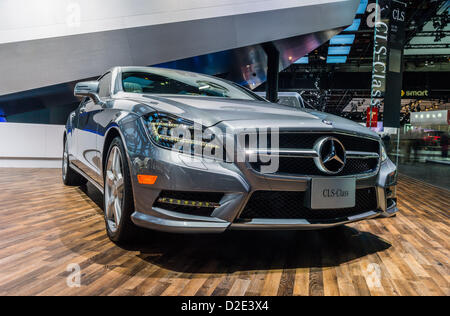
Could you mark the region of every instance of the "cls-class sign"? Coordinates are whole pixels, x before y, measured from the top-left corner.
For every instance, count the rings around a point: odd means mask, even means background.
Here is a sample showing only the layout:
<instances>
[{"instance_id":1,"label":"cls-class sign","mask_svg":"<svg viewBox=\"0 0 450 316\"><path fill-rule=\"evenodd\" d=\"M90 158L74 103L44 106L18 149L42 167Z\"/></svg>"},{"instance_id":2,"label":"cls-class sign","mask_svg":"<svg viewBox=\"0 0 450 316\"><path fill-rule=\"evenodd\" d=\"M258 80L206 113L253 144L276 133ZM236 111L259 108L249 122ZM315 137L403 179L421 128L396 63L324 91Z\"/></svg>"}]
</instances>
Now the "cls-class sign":
<instances>
[{"instance_id":1,"label":"cls-class sign","mask_svg":"<svg viewBox=\"0 0 450 316\"><path fill-rule=\"evenodd\" d=\"M356 191L356 182L354 178L329 179L327 178L318 178L312 179L311 188L311 209L325 209L348 208L354 207L356 203L355 193Z\"/></svg>"}]
</instances>

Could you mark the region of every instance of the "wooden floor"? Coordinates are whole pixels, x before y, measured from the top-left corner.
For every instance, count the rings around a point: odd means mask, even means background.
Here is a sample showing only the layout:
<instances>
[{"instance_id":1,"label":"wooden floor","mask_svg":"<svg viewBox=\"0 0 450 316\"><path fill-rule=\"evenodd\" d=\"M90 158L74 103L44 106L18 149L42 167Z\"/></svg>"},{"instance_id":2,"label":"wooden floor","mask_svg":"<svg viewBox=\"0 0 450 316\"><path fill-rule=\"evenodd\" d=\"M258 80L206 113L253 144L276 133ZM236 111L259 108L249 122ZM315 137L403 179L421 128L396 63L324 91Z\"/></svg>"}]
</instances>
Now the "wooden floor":
<instances>
[{"instance_id":1,"label":"wooden floor","mask_svg":"<svg viewBox=\"0 0 450 316\"><path fill-rule=\"evenodd\" d=\"M120 248L109 240L105 233L99 194L93 187L65 187L60 180L59 170L0 169L0 295L450 295L449 230L450 192L401 176L398 193L401 213L395 218L367 221L327 231L297 232L229 232L219 235L176 235L148 232L138 244ZM81 269L81 287L68 287L66 280L71 273L67 270L69 264L78 264Z\"/></svg>"}]
</instances>

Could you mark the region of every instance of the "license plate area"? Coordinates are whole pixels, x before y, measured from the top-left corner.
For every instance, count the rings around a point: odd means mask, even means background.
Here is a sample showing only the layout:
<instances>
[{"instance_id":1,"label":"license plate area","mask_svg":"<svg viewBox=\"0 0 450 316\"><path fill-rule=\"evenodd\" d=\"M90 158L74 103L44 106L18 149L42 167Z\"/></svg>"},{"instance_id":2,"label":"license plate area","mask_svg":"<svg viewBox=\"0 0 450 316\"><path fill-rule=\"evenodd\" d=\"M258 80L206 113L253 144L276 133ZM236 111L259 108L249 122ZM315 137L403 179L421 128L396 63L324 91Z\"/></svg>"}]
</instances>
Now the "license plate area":
<instances>
[{"instance_id":1,"label":"license plate area","mask_svg":"<svg viewBox=\"0 0 450 316\"><path fill-rule=\"evenodd\" d=\"M307 205L312 209L330 209L351 208L356 206L356 178L318 178L311 180L310 195L310 205Z\"/></svg>"}]
</instances>

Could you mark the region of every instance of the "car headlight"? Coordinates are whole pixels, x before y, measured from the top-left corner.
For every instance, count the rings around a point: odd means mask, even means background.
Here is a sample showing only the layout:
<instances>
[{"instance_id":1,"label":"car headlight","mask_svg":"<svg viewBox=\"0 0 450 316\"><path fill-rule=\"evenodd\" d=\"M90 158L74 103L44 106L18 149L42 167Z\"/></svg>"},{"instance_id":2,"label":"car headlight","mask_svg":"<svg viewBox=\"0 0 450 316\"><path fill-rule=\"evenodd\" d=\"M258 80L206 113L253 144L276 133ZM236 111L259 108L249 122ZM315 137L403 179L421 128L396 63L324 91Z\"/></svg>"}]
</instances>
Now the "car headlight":
<instances>
[{"instance_id":1,"label":"car headlight","mask_svg":"<svg viewBox=\"0 0 450 316\"><path fill-rule=\"evenodd\" d=\"M217 136L208 129L203 126L192 121L166 114L159 113L155 113L143 119L146 125L151 139L155 144L161 147L182 153L218 159L223 159L222 147Z\"/></svg>"},{"instance_id":2,"label":"car headlight","mask_svg":"<svg viewBox=\"0 0 450 316\"><path fill-rule=\"evenodd\" d=\"M384 144L381 144L381 161L384 162L388 159L388 157Z\"/></svg>"}]
</instances>

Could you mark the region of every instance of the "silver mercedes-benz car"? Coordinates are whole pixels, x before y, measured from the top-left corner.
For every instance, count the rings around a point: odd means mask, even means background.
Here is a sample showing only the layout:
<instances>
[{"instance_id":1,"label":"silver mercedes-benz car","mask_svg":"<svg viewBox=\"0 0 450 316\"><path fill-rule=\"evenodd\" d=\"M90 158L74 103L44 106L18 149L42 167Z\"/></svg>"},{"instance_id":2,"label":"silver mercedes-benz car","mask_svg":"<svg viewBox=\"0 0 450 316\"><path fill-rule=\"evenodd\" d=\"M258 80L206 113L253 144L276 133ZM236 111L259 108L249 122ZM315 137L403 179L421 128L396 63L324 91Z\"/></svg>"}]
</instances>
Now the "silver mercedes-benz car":
<instances>
[{"instance_id":1,"label":"silver mercedes-benz car","mask_svg":"<svg viewBox=\"0 0 450 316\"><path fill-rule=\"evenodd\" d=\"M119 242L132 236L137 226L156 230L172 232L219 233L229 229L269 230L326 228L366 219L392 216L397 212L396 199L397 168L388 158L378 135L361 125L339 117L308 109L297 109L269 102L237 84L210 76L181 71L146 67L115 67L95 81L77 83L74 94L83 98L78 108L69 115L64 135L64 149L62 175L65 185L81 185L88 180L103 193L106 228L110 239Z\"/></svg>"}]
</instances>

